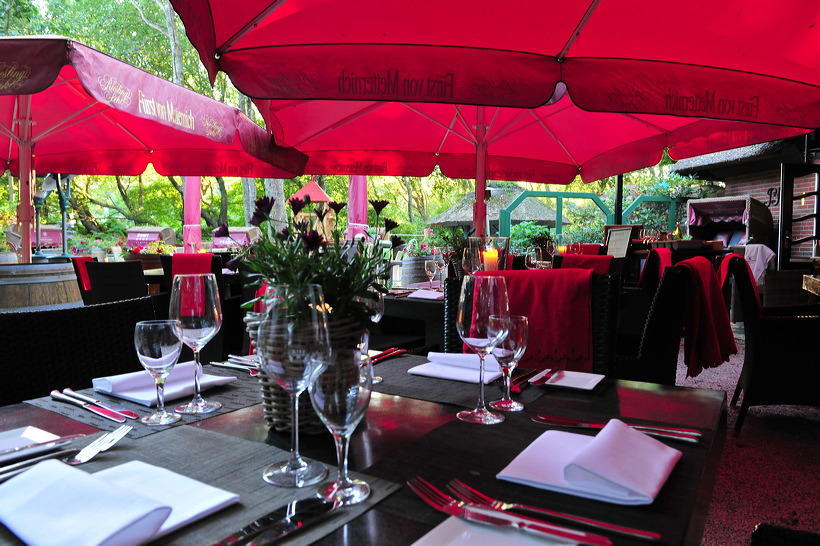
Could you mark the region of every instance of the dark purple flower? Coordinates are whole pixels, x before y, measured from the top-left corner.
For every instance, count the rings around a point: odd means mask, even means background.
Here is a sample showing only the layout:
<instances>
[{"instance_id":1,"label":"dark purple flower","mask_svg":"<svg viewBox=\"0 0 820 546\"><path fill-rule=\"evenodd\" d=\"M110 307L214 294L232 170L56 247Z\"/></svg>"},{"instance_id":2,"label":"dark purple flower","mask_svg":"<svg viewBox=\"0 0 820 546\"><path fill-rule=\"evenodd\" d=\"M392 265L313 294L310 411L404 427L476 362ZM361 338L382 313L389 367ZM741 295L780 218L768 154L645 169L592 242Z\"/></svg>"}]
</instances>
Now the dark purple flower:
<instances>
[{"instance_id":1,"label":"dark purple flower","mask_svg":"<svg viewBox=\"0 0 820 546\"><path fill-rule=\"evenodd\" d=\"M223 224L216 228L213 232L213 237L225 237L229 236L229 229L227 225L228 224Z\"/></svg>"},{"instance_id":2,"label":"dark purple flower","mask_svg":"<svg viewBox=\"0 0 820 546\"><path fill-rule=\"evenodd\" d=\"M328 211L321 206L317 206L314 210L315 213L319 221L319 222L323 222Z\"/></svg>"},{"instance_id":3,"label":"dark purple flower","mask_svg":"<svg viewBox=\"0 0 820 546\"><path fill-rule=\"evenodd\" d=\"M294 227L297 232L301 232L303 233L307 231L310 226L309 227L309 222L306 220L302 220L294 223Z\"/></svg>"},{"instance_id":4,"label":"dark purple flower","mask_svg":"<svg viewBox=\"0 0 820 546\"><path fill-rule=\"evenodd\" d=\"M268 215L258 209L254 211L254 212L250 221L250 225L258 227L264 222L268 220Z\"/></svg>"},{"instance_id":5,"label":"dark purple flower","mask_svg":"<svg viewBox=\"0 0 820 546\"><path fill-rule=\"evenodd\" d=\"M389 201L385 200L369 200L369 203L372 205L377 216L380 215L384 208L389 205Z\"/></svg>"},{"instance_id":6,"label":"dark purple flower","mask_svg":"<svg viewBox=\"0 0 820 546\"><path fill-rule=\"evenodd\" d=\"M283 241L285 241L289 239L290 233L288 229L289 228L283 228L278 234L279 238Z\"/></svg>"},{"instance_id":7,"label":"dark purple flower","mask_svg":"<svg viewBox=\"0 0 820 546\"><path fill-rule=\"evenodd\" d=\"M385 233L389 232L398 227L400 225L396 222L388 218L384 218L384 225Z\"/></svg>"},{"instance_id":8,"label":"dark purple flower","mask_svg":"<svg viewBox=\"0 0 820 546\"><path fill-rule=\"evenodd\" d=\"M339 213L347 204L346 202L336 202L332 201L328 203L328 207L331 209L338 215Z\"/></svg>"},{"instance_id":9,"label":"dark purple flower","mask_svg":"<svg viewBox=\"0 0 820 546\"><path fill-rule=\"evenodd\" d=\"M273 198L266 196L255 201L255 205L257 210L265 215L266 217L270 215L275 202Z\"/></svg>"},{"instance_id":10,"label":"dark purple flower","mask_svg":"<svg viewBox=\"0 0 820 546\"><path fill-rule=\"evenodd\" d=\"M312 230L308 232L300 235L302 240L305 250L309 252L314 251L319 249L324 241L321 235L315 230Z\"/></svg>"},{"instance_id":11,"label":"dark purple flower","mask_svg":"<svg viewBox=\"0 0 820 546\"><path fill-rule=\"evenodd\" d=\"M294 216L298 215L307 204L306 201L299 198L292 198L288 200L288 202Z\"/></svg>"},{"instance_id":12,"label":"dark purple flower","mask_svg":"<svg viewBox=\"0 0 820 546\"><path fill-rule=\"evenodd\" d=\"M405 244L405 241L400 237L396 235L392 235L390 240L393 248L396 248L400 246Z\"/></svg>"},{"instance_id":13,"label":"dark purple flower","mask_svg":"<svg viewBox=\"0 0 820 546\"><path fill-rule=\"evenodd\" d=\"M232 271L237 271L241 261L241 259L237 257L229 260L224 264L226 268Z\"/></svg>"}]
</instances>

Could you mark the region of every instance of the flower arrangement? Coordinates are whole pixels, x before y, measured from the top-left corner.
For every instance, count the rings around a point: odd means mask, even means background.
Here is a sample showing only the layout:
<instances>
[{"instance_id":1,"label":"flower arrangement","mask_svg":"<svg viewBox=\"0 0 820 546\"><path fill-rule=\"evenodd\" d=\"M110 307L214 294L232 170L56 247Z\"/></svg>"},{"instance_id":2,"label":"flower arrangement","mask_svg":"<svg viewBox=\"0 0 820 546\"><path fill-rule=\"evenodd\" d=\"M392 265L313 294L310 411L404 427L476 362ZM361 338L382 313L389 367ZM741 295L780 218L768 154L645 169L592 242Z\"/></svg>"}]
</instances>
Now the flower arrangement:
<instances>
[{"instance_id":1,"label":"flower arrangement","mask_svg":"<svg viewBox=\"0 0 820 546\"><path fill-rule=\"evenodd\" d=\"M387 278L388 265L372 243L345 240L338 226L333 231L331 240L327 240L305 220L295 221L295 217L306 207L310 205L310 201L294 198L288 200L291 216L286 227L279 232L273 232L271 213L274 203L273 199L267 197L257 200L251 224L265 228L261 239L244 248L236 258L226 265L234 269L242 262L252 271L256 283L286 284L298 286L317 284L322 286L330 320L353 319L363 326L367 326L374 311L367 301L377 299L375 292L387 292L382 282ZM329 211L319 204L314 211L320 223ZM329 202L327 206L337 214L345 207L346 203ZM385 218L385 232L395 228L397 224ZM222 227L215 234L222 233Z\"/></svg>"},{"instance_id":2,"label":"flower arrangement","mask_svg":"<svg viewBox=\"0 0 820 546\"><path fill-rule=\"evenodd\" d=\"M404 257L417 257L432 256L433 254L431 246L426 242L419 243L416 239L412 239L404 245Z\"/></svg>"},{"instance_id":3,"label":"flower arrangement","mask_svg":"<svg viewBox=\"0 0 820 546\"><path fill-rule=\"evenodd\" d=\"M144 246L140 245L127 249L127 252L131 254L173 254L175 250L175 246L158 241L154 241Z\"/></svg>"},{"instance_id":4,"label":"flower arrangement","mask_svg":"<svg viewBox=\"0 0 820 546\"><path fill-rule=\"evenodd\" d=\"M74 235L68 239L68 250L73 254L88 254L95 250L100 249L108 253L113 246L123 246L125 239L122 237L118 237L111 235L104 235L97 237L83 235L79 236Z\"/></svg>"}]
</instances>

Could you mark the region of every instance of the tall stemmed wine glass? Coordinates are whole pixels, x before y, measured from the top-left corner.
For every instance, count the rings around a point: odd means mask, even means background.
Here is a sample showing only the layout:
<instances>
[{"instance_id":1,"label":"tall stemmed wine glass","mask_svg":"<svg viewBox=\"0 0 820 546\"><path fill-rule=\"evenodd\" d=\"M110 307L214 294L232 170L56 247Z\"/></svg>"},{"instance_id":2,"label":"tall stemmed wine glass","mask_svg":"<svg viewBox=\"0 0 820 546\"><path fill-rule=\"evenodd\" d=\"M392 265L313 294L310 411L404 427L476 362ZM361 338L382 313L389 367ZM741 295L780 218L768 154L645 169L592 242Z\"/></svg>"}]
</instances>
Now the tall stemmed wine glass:
<instances>
[{"instance_id":1,"label":"tall stemmed wine glass","mask_svg":"<svg viewBox=\"0 0 820 546\"><path fill-rule=\"evenodd\" d=\"M524 408L523 404L511 399L510 392L511 375L518 362L525 352L528 341L528 317L512 314L509 318L509 331L507 337L493 349L492 354L499 363L504 379L504 393L501 399L490 403L491 408L502 411L520 411Z\"/></svg>"},{"instance_id":2,"label":"tall stemmed wine glass","mask_svg":"<svg viewBox=\"0 0 820 546\"><path fill-rule=\"evenodd\" d=\"M152 415L144 417L139 421L145 424L154 426L171 424L181 419L181 415L166 411L164 403L164 386L165 380L177 362L182 347L180 326L177 320L153 320L136 322L134 336L134 341L137 354L141 364L153 378L156 384L157 400L157 409Z\"/></svg>"},{"instance_id":3,"label":"tall stemmed wine glass","mask_svg":"<svg viewBox=\"0 0 820 546\"><path fill-rule=\"evenodd\" d=\"M458 305L457 328L459 335L466 345L479 356L480 364L479 382L480 388L476 409L459 412L457 416L460 420L482 424L495 424L504 421L504 416L488 411L484 399L484 379L485 357L506 338L509 326L509 306L505 278L498 276L481 276L471 275L464 279Z\"/></svg>"},{"instance_id":4,"label":"tall stemmed wine glass","mask_svg":"<svg viewBox=\"0 0 820 546\"><path fill-rule=\"evenodd\" d=\"M443 291L444 284L445 270L447 266L444 255L442 249L437 249L437 253L433 255L434 263L439 275L440 283L439 287Z\"/></svg>"},{"instance_id":5,"label":"tall stemmed wine glass","mask_svg":"<svg viewBox=\"0 0 820 546\"><path fill-rule=\"evenodd\" d=\"M269 295L269 303L266 315L260 323L257 338L257 354L262 370L290 395L292 419L291 430L291 449L289 459L283 463L273 464L263 470L263 479L267 482L282 487L302 487L319 483L327 474L327 468L321 463L302 459L299 453L298 413L299 407L299 397L306 389L318 365L326 358L329 351L327 318L321 285L290 286L277 284Z\"/></svg>"},{"instance_id":6,"label":"tall stemmed wine glass","mask_svg":"<svg viewBox=\"0 0 820 546\"><path fill-rule=\"evenodd\" d=\"M425 271L429 281L429 289L434 290L433 281L437 271L437 267L435 259L426 259L425 262Z\"/></svg>"},{"instance_id":7,"label":"tall stemmed wine glass","mask_svg":"<svg viewBox=\"0 0 820 546\"><path fill-rule=\"evenodd\" d=\"M182 334L181 341L193 350L195 362L195 374L194 378L195 390L194 397L188 404L175 408L175 412L187 414L202 414L216 411L223 405L219 402L207 401L200 394L200 379L203 371L200 359L200 350L218 333L222 322L222 312L217 282L214 274L175 275L173 282L169 312L170 319L179 321Z\"/></svg>"},{"instance_id":8,"label":"tall stemmed wine glass","mask_svg":"<svg viewBox=\"0 0 820 546\"><path fill-rule=\"evenodd\" d=\"M482 269L481 257L477 249L470 247L466 247L463 249L462 260L462 267L467 274L473 275Z\"/></svg>"},{"instance_id":9,"label":"tall stemmed wine glass","mask_svg":"<svg viewBox=\"0 0 820 546\"><path fill-rule=\"evenodd\" d=\"M346 505L352 505L363 501L370 495L370 487L366 482L349 478L348 472L348 454L350 437L364 415L370 399L372 384L372 370L371 359L362 353L358 347L334 347L332 352L314 378L309 387L310 398L313 406L321 420L333 435L336 448L339 468L336 479L319 485L318 494L326 500Z\"/></svg>"}]
</instances>

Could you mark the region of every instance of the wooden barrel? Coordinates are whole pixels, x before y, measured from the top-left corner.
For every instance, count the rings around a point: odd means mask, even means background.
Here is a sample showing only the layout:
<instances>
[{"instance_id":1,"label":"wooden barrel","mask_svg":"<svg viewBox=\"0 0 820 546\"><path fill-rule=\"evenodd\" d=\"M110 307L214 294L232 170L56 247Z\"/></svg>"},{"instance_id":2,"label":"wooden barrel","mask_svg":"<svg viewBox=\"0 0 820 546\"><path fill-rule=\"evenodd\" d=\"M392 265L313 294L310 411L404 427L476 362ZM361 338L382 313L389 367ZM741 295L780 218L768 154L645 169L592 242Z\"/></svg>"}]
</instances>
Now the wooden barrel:
<instances>
[{"instance_id":1,"label":"wooden barrel","mask_svg":"<svg viewBox=\"0 0 820 546\"><path fill-rule=\"evenodd\" d=\"M83 302L72 263L42 263L40 264L18 264L0 265L0 312L39 310L82 306Z\"/></svg>"},{"instance_id":2,"label":"wooden barrel","mask_svg":"<svg viewBox=\"0 0 820 546\"><path fill-rule=\"evenodd\" d=\"M411 284L429 281L425 268L425 261L428 260L433 259L432 256L419 256L415 257L404 257L402 261L401 274L401 282L403 286L407 286Z\"/></svg>"}]
</instances>

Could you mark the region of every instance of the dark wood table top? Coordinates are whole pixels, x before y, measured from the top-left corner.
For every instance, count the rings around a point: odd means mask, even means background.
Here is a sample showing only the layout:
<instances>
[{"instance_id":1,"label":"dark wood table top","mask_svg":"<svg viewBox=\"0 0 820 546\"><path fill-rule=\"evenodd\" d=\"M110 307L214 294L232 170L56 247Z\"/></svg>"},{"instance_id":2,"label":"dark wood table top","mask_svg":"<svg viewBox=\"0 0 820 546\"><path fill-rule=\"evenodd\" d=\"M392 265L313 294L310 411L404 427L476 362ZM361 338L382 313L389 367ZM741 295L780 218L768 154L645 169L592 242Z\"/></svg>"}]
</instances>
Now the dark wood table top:
<instances>
[{"instance_id":1,"label":"dark wood table top","mask_svg":"<svg viewBox=\"0 0 820 546\"><path fill-rule=\"evenodd\" d=\"M443 480L458 477L491 493L516 496L526 502L663 533L663 544L699 544L724 440L726 427L725 392L675 387L606 379L590 393L555 389L549 390L519 414L508 414L507 422L489 428L455 421L456 406L376 393L373 394L366 418L359 426L351 442L350 469L399 483L419 473L443 486ZM614 417L698 428L705 433L699 445L668 443L685 453L654 503L647 506L619 506L497 481L494 477L511 459L548 427L529 421L529 417L540 411L575 417L603 419ZM411 544L445 518L417 499L406 486L380 504L321 540L319 544ZM261 405L254 405L188 425L251 441L266 442L287 450L290 435L267 431ZM28 404L17 404L0 408L0 431L31 425L62 435L95 432L95 428ZM301 453L335 466L335 454L329 433L313 436L301 435ZM611 536L614 544L631 544L640 542ZM425 361L420 357L406 356L401 358Z\"/></svg>"}]
</instances>

